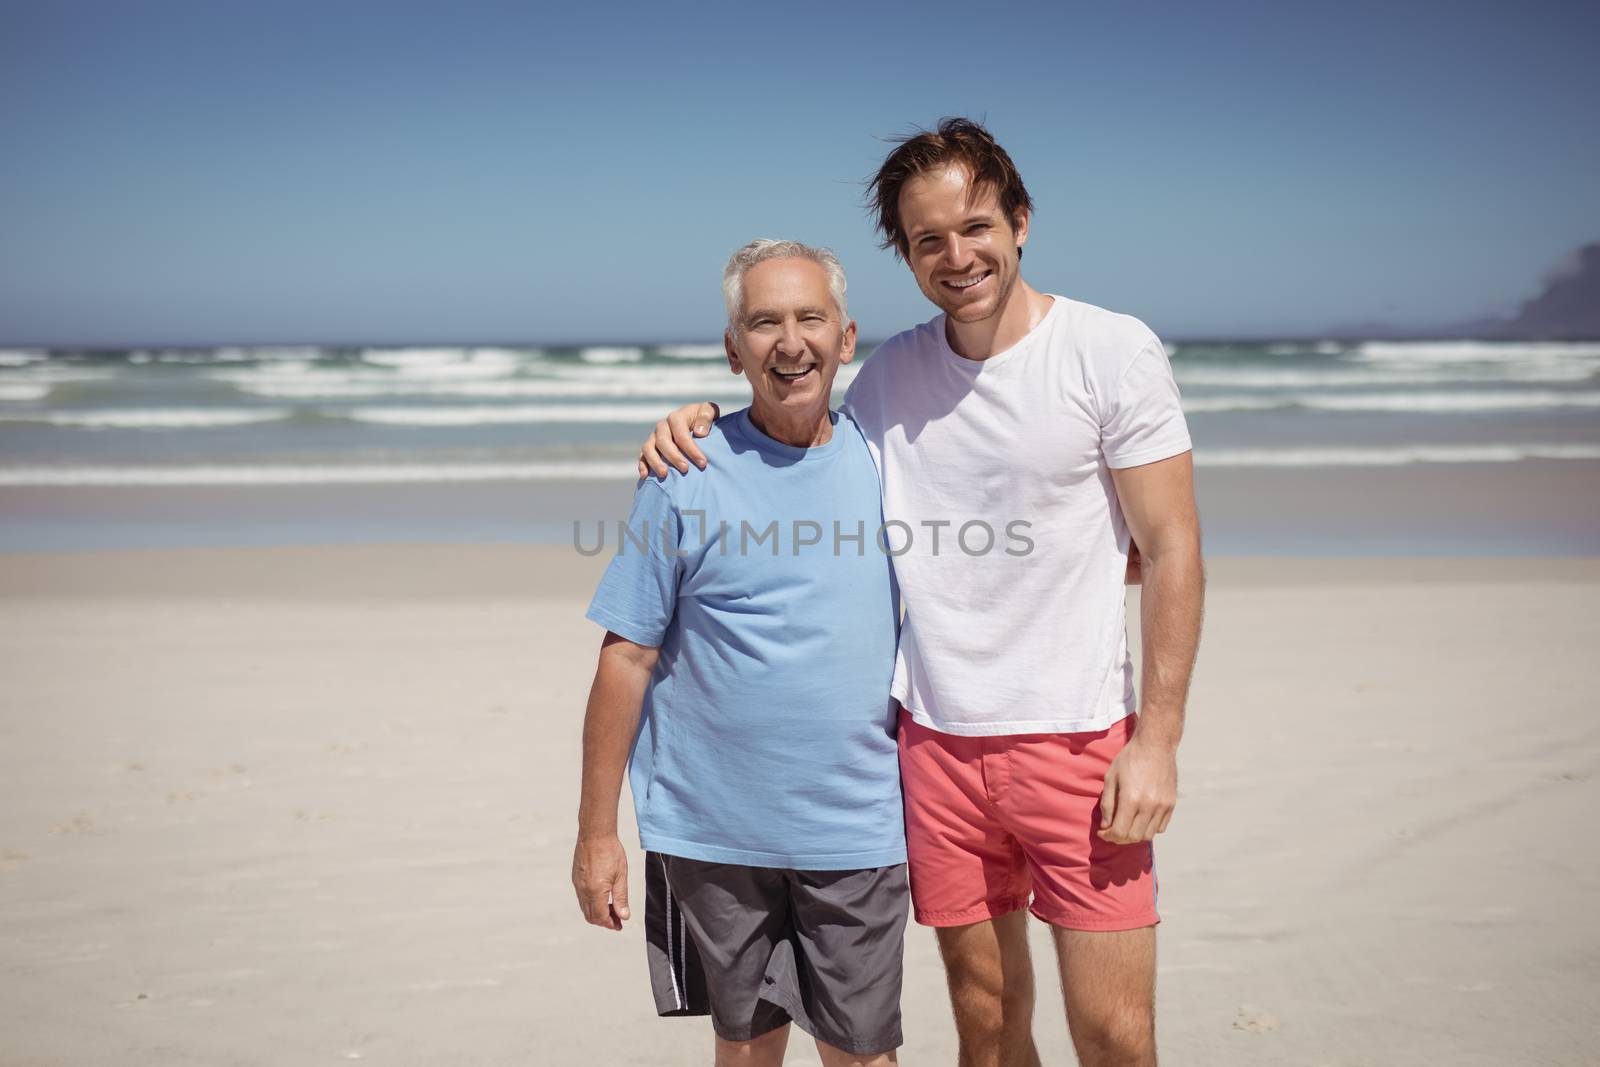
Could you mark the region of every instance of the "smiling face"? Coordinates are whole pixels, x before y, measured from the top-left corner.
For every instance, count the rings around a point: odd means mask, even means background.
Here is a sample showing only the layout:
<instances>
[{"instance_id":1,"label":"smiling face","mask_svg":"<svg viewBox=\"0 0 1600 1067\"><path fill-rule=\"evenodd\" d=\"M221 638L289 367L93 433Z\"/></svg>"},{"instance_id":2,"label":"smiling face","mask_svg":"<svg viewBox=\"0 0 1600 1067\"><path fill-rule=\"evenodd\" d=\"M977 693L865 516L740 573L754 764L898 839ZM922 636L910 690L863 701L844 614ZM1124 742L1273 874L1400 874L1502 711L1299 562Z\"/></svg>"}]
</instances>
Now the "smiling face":
<instances>
[{"instance_id":1,"label":"smiling face","mask_svg":"<svg viewBox=\"0 0 1600 1067\"><path fill-rule=\"evenodd\" d=\"M1020 247L1027 241L1028 221L1026 213L1014 220L1005 216L992 187L971 188L968 171L957 163L930 170L906 180L899 197L899 211L907 242L906 260L925 296L958 323L975 323L991 318L1005 308L1019 276Z\"/></svg>"},{"instance_id":2,"label":"smiling face","mask_svg":"<svg viewBox=\"0 0 1600 1067\"><path fill-rule=\"evenodd\" d=\"M748 376L752 388L754 417L762 431L781 440L808 433L827 421L829 395L839 364L851 362L855 351L856 323L844 323L828 286L828 273L822 265L805 257L785 257L758 262L743 274L740 307L733 327L725 334L725 346L732 371Z\"/></svg>"}]
</instances>

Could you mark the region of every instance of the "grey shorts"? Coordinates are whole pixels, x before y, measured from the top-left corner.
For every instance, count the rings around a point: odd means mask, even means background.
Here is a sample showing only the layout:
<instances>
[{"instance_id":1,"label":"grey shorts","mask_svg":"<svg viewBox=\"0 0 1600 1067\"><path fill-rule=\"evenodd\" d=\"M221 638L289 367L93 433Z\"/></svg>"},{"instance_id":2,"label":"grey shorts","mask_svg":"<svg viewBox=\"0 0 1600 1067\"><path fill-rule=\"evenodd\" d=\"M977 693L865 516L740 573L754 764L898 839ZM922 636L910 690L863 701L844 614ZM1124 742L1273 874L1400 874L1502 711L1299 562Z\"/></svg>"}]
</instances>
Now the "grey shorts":
<instances>
[{"instance_id":1,"label":"grey shorts","mask_svg":"<svg viewBox=\"0 0 1600 1067\"><path fill-rule=\"evenodd\" d=\"M659 1015L710 1015L716 1034L729 1041L751 1040L792 1021L815 1038L857 1055L886 1052L902 1044L900 1002L909 893L905 865L845 871L803 871L711 863L650 852L646 854L646 928L648 965Z\"/></svg>"}]
</instances>

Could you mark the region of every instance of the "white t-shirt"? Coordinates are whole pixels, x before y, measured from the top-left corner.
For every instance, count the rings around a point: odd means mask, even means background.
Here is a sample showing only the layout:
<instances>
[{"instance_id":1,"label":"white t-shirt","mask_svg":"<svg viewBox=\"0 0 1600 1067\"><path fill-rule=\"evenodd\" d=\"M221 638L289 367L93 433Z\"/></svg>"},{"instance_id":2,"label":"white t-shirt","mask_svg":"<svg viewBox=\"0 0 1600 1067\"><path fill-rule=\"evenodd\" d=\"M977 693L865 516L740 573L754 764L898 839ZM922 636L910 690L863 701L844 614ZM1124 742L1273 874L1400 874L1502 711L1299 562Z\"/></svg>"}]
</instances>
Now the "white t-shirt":
<instances>
[{"instance_id":1,"label":"white t-shirt","mask_svg":"<svg viewBox=\"0 0 1600 1067\"><path fill-rule=\"evenodd\" d=\"M1179 455L1192 447L1167 355L1158 338L1137 319L1057 296L1043 320L1016 345L984 361L964 360L947 343L944 315L890 338L867 359L844 400L877 462L883 486L884 542L891 553L906 609L891 692L920 724L949 734L972 735L1101 731L1134 710L1133 672L1126 634L1124 577L1130 540L1110 472Z\"/></svg>"}]
</instances>

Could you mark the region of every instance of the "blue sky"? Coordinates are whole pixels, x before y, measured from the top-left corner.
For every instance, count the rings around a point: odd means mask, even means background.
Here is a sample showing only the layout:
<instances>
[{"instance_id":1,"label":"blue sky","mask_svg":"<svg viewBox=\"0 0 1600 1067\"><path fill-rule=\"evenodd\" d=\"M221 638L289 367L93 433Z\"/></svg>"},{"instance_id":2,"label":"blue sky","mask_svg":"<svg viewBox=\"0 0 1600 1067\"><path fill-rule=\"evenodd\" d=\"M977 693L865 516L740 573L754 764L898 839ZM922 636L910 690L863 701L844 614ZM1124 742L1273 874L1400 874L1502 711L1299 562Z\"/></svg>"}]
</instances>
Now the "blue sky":
<instances>
[{"instance_id":1,"label":"blue sky","mask_svg":"<svg viewBox=\"0 0 1600 1067\"><path fill-rule=\"evenodd\" d=\"M1038 287L1139 315L1167 337L1304 333L1359 321L1450 322L1513 309L1567 250L1600 236L1600 66L1591 58L1600 23L1597 4L1131 4L683 5L295 2L0 3L0 344L713 340L721 326L719 270L732 248L757 235L831 244L844 260L863 337L879 338L931 314L903 266L879 249L861 205L862 184L886 150L881 138L953 113L983 118L1016 160L1038 207L1024 273Z\"/></svg>"}]
</instances>

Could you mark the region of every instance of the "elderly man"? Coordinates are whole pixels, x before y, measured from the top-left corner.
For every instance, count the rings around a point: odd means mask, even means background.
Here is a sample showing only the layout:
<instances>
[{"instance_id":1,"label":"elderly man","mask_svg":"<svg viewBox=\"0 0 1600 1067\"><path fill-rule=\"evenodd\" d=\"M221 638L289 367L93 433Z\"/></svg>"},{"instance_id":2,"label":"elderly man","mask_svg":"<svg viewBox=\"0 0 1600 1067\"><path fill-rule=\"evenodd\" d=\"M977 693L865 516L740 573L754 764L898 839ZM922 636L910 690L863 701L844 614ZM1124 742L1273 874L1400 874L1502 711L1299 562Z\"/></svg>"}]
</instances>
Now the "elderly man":
<instances>
[{"instance_id":1,"label":"elderly man","mask_svg":"<svg viewBox=\"0 0 1600 1067\"><path fill-rule=\"evenodd\" d=\"M847 318L844 273L832 253L789 241L756 241L733 254L724 276L729 367L750 380L752 405L718 419L701 445L714 462L709 470L640 482L626 530L587 614L606 629L585 721L582 796L572 878L587 921L618 930L629 915L626 863L616 824L621 777L627 763L647 867L647 951L658 1011L663 1015L711 1014L719 1063L781 1063L791 1019L815 1038L824 1064L887 1064L899 1044L902 950L908 898L894 709L889 699L899 616L890 562L876 541L881 525L880 489L873 460L857 427L827 406L836 371L854 356L857 324Z\"/></svg>"}]
</instances>

